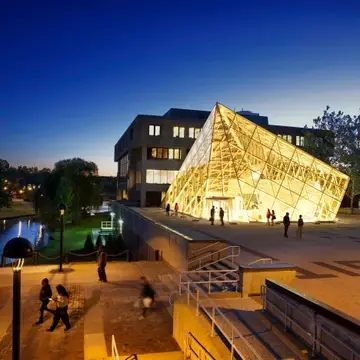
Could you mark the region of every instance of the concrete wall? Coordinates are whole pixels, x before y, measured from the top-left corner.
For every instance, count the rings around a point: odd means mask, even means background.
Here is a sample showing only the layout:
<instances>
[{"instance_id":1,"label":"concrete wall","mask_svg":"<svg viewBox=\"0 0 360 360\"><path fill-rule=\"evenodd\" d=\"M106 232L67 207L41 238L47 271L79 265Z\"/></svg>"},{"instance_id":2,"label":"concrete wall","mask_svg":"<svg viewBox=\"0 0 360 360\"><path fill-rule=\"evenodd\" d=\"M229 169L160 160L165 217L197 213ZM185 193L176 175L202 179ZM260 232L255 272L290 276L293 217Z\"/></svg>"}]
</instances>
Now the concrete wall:
<instances>
[{"instance_id":1,"label":"concrete wall","mask_svg":"<svg viewBox=\"0 0 360 360\"><path fill-rule=\"evenodd\" d=\"M294 266L289 264L256 264L258 265L239 266L240 280L240 289L243 297L258 295L260 294L261 285L265 285L266 279L278 280L286 284L290 284L294 280L296 275L296 271Z\"/></svg>"},{"instance_id":2,"label":"concrete wall","mask_svg":"<svg viewBox=\"0 0 360 360\"><path fill-rule=\"evenodd\" d=\"M188 240L179 234L152 221L139 214L135 210L118 203L113 203L113 210L116 215L114 220L117 225L120 218L123 222L121 232L125 242L128 247L135 255L135 259L151 260L155 260L156 256L156 251L159 251L160 259L162 259L175 269L183 271L188 269Z\"/></svg>"},{"instance_id":3,"label":"concrete wall","mask_svg":"<svg viewBox=\"0 0 360 360\"><path fill-rule=\"evenodd\" d=\"M188 250L189 260L196 258L203 255L210 251L215 251L220 250L228 246L229 246L225 240L192 240L188 245ZM210 247L208 246L213 245Z\"/></svg>"},{"instance_id":4,"label":"concrete wall","mask_svg":"<svg viewBox=\"0 0 360 360\"><path fill-rule=\"evenodd\" d=\"M173 321L173 337L177 342L182 351L185 351L184 338L185 331L191 332L194 336L213 357L218 360L231 359L231 354L219 336L211 337L211 323L202 315L196 316L196 308L193 304L188 305L184 303L183 298L179 298L174 304Z\"/></svg>"},{"instance_id":5,"label":"concrete wall","mask_svg":"<svg viewBox=\"0 0 360 360\"><path fill-rule=\"evenodd\" d=\"M315 338L329 349L316 345L316 352L328 359L336 359L333 353L343 359L347 359L360 360L360 322L323 303L302 294L280 282L267 280L266 282L268 289L266 297L272 303L267 303L267 310L278 318L285 324L285 316L280 314L276 308L287 314L287 316L298 324L301 328L288 320L286 323L287 329L298 335L311 347ZM350 348L355 350L359 355L352 358ZM283 300L284 298L289 305L287 306ZM338 340L343 341L342 345Z\"/></svg>"}]
</instances>

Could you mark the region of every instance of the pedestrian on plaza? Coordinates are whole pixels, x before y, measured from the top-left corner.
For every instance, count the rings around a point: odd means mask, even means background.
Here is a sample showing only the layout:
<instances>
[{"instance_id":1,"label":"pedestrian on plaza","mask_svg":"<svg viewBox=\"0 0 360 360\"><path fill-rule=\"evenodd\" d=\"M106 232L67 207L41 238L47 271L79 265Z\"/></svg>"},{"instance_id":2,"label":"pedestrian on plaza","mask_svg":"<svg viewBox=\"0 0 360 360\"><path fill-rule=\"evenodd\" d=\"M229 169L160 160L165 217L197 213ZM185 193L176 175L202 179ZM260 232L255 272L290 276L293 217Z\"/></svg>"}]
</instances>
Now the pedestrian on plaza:
<instances>
[{"instance_id":1,"label":"pedestrian on plaza","mask_svg":"<svg viewBox=\"0 0 360 360\"><path fill-rule=\"evenodd\" d=\"M276 219L275 211L273 210L272 209L271 220L271 225L273 226Z\"/></svg>"},{"instance_id":2,"label":"pedestrian on plaza","mask_svg":"<svg viewBox=\"0 0 360 360\"><path fill-rule=\"evenodd\" d=\"M267 221L267 225L270 225L270 221L271 215L270 209L267 209L266 217Z\"/></svg>"},{"instance_id":3,"label":"pedestrian on plaza","mask_svg":"<svg viewBox=\"0 0 360 360\"><path fill-rule=\"evenodd\" d=\"M219 215L221 223L221 226L224 226L224 211L222 207L220 207Z\"/></svg>"},{"instance_id":4,"label":"pedestrian on plaza","mask_svg":"<svg viewBox=\"0 0 360 360\"><path fill-rule=\"evenodd\" d=\"M283 219L284 229L284 237L288 238L288 231L290 224L290 222L289 213L287 212Z\"/></svg>"},{"instance_id":5,"label":"pedestrian on plaza","mask_svg":"<svg viewBox=\"0 0 360 360\"><path fill-rule=\"evenodd\" d=\"M177 217L178 215L179 207L178 203L176 203L174 208L175 212L175 216Z\"/></svg>"},{"instance_id":6,"label":"pedestrian on plaza","mask_svg":"<svg viewBox=\"0 0 360 360\"><path fill-rule=\"evenodd\" d=\"M168 203L166 207L166 215L169 216L170 216L170 204Z\"/></svg>"},{"instance_id":7,"label":"pedestrian on plaza","mask_svg":"<svg viewBox=\"0 0 360 360\"><path fill-rule=\"evenodd\" d=\"M209 219L211 223L211 225L214 225L215 209L215 208L213 205L210 211L210 219Z\"/></svg>"},{"instance_id":8,"label":"pedestrian on plaza","mask_svg":"<svg viewBox=\"0 0 360 360\"><path fill-rule=\"evenodd\" d=\"M140 315L139 320L141 320L145 318L149 310L155 301L155 297L156 293L155 291L150 284L148 280L144 275L140 279L142 280L143 286L141 291L140 298L142 302L143 307L141 317Z\"/></svg>"},{"instance_id":9,"label":"pedestrian on plaza","mask_svg":"<svg viewBox=\"0 0 360 360\"><path fill-rule=\"evenodd\" d=\"M57 285L56 288L58 295L54 296L55 297L50 298L50 300L55 302L56 304L56 308L54 316L52 325L51 326L47 331L51 331L50 332L54 331L60 320L64 323L65 327L64 331L68 331L71 327L68 314L69 294L63 285Z\"/></svg>"},{"instance_id":10,"label":"pedestrian on plaza","mask_svg":"<svg viewBox=\"0 0 360 360\"><path fill-rule=\"evenodd\" d=\"M107 256L104 245L101 245L99 248L99 252L98 259L97 264L98 262L98 271L99 281L106 282L107 282L107 278L105 270L106 265L107 261Z\"/></svg>"},{"instance_id":11,"label":"pedestrian on plaza","mask_svg":"<svg viewBox=\"0 0 360 360\"><path fill-rule=\"evenodd\" d=\"M302 215L299 215L298 223L297 232L297 238L302 239L302 234L304 222L303 223Z\"/></svg>"},{"instance_id":12,"label":"pedestrian on plaza","mask_svg":"<svg viewBox=\"0 0 360 360\"><path fill-rule=\"evenodd\" d=\"M41 283L42 286L40 292L40 296L39 296L41 303L39 320L35 323L35 325L39 325L43 323L44 321L44 311L47 311L53 314L54 314L54 310L49 309L47 306L50 302L49 298L51 298L52 294L51 286L50 286L48 278L44 278Z\"/></svg>"}]
</instances>

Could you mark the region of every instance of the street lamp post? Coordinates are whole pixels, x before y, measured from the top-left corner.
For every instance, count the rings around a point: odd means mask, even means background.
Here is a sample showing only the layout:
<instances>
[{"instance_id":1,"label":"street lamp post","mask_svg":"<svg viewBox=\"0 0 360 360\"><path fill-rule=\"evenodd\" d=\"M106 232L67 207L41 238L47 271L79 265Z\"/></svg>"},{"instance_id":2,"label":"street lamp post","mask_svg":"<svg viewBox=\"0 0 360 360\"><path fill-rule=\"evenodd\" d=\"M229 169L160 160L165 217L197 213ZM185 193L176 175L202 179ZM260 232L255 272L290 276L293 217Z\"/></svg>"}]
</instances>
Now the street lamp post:
<instances>
[{"instance_id":1,"label":"street lamp post","mask_svg":"<svg viewBox=\"0 0 360 360\"><path fill-rule=\"evenodd\" d=\"M32 257L33 250L32 245L27 239L21 237L17 237L12 239L7 242L4 248L3 253L3 257L9 258L13 260L12 264L13 272L13 305L12 348L12 360L20 360L20 327L21 305L21 270L23 266L25 257L26 258Z\"/></svg>"},{"instance_id":2,"label":"street lamp post","mask_svg":"<svg viewBox=\"0 0 360 360\"><path fill-rule=\"evenodd\" d=\"M59 268L59 272L62 272L63 256L63 244L64 226L64 215L66 208L67 208L65 204L62 203L58 205L58 209L60 213L60 251Z\"/></svg>"},{"instance_id":3,"label":"street lamp post","mask_svg":"<svg viewBox=\"0 0 360 360\"><path fill-rule=\"evenodd\" d=\"M113 221L116 214L113 212L110 213L111 219L111 228L113 231L114 227L114 221Z\"/></svg>"}]
</instances>

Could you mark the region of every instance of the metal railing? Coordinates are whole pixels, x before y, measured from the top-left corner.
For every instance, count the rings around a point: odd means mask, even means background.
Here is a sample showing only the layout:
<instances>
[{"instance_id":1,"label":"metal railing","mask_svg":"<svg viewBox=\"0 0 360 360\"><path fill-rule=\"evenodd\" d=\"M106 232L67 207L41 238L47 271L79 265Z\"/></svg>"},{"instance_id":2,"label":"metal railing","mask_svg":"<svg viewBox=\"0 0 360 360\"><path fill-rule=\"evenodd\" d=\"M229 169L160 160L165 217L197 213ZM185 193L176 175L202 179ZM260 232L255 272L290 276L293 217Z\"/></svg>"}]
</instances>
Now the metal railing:
<instances>
[{"instance_id":1,"label":"metal railing","mask_svg":"<svg viewBox=\"0 0 360 360\"><path fill-rule=\"evenodd\" d=\"M211 360L216 360L204 347L194 336L191 332L186 332L185 330L184 343L184 358L187 359Z\"/></svg>"},{"instance_id":2,"label":"metal railing","mask_svg":"<svg viewBox=\"0 0 360 360\"><path fill-rule=\"evenodd\" d=\"M258 259L254 261L249 263L248 265L251 265L260 264L258 263L263 264L272 264L273 259L271 258L262 258Z\"/></svg>"},{"instance_id":3,"label":"metal railing","mask_svg":"<svg viewBox=\"0 0 360 360\"><path fill-rule=\"evenodd\" d=\"M236 257L240 256L240 247L238 246L229 246L224 248L201 256L188 262L188 266L191 267L193 264L197 270L203 268L201 267L212 265L226 259L231 259L232 265L234 265L235 261L234 261Z\"/></svg>"},{"instance_id":4,"label":"metal railing","mask_svg":"<svg viewBox=\"0 0 360 360\"><path fill-rule=\"evenodd\" d=\"M213 243L202 248L195 250L192 251L192 256L196 256L196 254L200 253L206 249L208 249L220 244L222 243L218 241L218 242Z\"/></svg>"},{"instance_id":5,"label":"metal railing","mask_svg":"<svg viewBox=\"0 0 360 360\"><path fill-rule=\"evenodd\" d=\"M312 355L322 355L322 349L323 349L336 359L340 360L344 358L336 353L323 342L319 335L323 332L335 342L339 344L349 352L349 359L353 360L360 359L360 353L345 343L319 323L317 321L315 311L312 317L308 315L292 304L283 297L270 289L265 285L261 285L261 295L263 311L266 311L269 304L279 314L284 317L284 330L287 331L291 324L309 337L309 342L312 349ZM301 317L305 318L307 324L311 324L312 333L305 329L295 320L289 315L289 309L301 315ZM278 298L285 306L285 311L282 310L267 297L268 293Z\"/></svg>"},{"instance_id":6,"label":"metal railing","mask_svg":"<svg viewBox=\"0 0 360 360\"><path fill-rule=\"evenodd\" d=\"M188 280L184 280L184 274L194 284L203 285L207 285L208 291L210 294L213 285L230 284L234 284L236 287L236 291L238 291L238 287L240 278L237 269L227 269L223 270L201 270L185 271L180 273L179 286L179 292L181 292L181 286L187 284ZM233 278L229 278L230 275Z\"/></svg>"},{"instance_id":7,"label":"metal railing","mask_svg":"<svg viewBox=\"0 0 360 360\"><path fill-rule=\"evenodd\" d=\"M196 284L193 283L190 278L186 279L187 275L184 274L185 279L187 280L186 285L180 283L180 295L186 294L186 301L189 306L190 300L193 299L196 305L196 316L200 315L200 309L208 316L211 322L211 336L215 337L216 328L229 343L231 356L230 359L234 359L234 354L237 353L243 359L249 358L234 344L235 340L241 339L243 343L256 359L261 360L262 358L259 354L248 341L227 317L223 313L216 305L212 299ZM206 307L203 303L204 299L206 300ZM200 296L205 298L201 299Z\"/></svg>"},{"instance_id":8,"label":"metal railing","mask_svg":"<svg viewBox=\"0 0 360 360\"><path fill-rule=\"evenodd\" d=\"M119 356L117 348L115 338L113 334L111 340L112 357L113 360L119 360Z\"/></svg>"}]
</instances>

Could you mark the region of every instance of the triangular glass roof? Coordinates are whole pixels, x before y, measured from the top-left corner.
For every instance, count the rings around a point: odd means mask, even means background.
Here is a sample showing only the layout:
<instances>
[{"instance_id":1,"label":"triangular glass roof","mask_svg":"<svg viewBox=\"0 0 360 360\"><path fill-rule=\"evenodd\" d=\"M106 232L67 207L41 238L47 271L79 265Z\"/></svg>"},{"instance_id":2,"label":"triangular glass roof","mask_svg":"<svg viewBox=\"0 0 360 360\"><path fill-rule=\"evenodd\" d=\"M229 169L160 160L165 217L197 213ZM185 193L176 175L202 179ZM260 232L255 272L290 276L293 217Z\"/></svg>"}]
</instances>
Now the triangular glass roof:
<instances>
[{"instance_id":1,"label":"triangular glass roof","mask_svg":"<svg viewBox=\"0 0 360 360\"><path fill-rule=\"evenodd\" d=\"M173 207L178 202L180 212L202 218L210 218L210 208L215 205L217 215L221 206L225 212L225 219L233 222L266 221L266 212L274 210L278 220L288 211L292 220L297 220L300 214L305 221L334 221L349 182L349 177L305 152L276 135L220 104L216 104L184 161L164 200L164 204L168 203Z\"/></svg>"}]
</instances>

